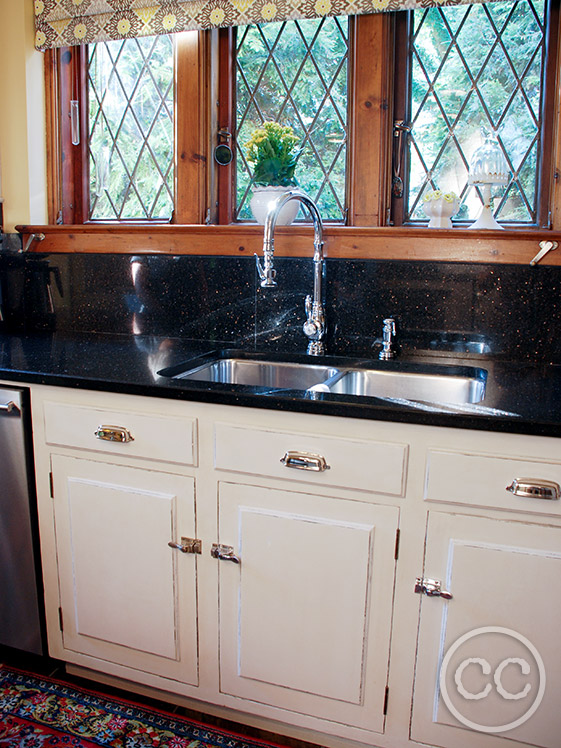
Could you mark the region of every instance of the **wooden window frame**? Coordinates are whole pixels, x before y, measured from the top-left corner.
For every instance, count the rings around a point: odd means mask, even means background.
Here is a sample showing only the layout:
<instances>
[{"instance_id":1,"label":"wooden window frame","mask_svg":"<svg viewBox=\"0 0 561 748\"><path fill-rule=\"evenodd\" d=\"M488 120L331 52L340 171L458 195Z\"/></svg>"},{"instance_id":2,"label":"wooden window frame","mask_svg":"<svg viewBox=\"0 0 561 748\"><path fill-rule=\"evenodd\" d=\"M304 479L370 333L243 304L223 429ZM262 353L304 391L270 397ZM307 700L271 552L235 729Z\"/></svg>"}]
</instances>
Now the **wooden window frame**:
<instances>
[{"instance_id":1,"label":"wooden window frame","mask_svg":"<svg viewBox=\"0 0 561 748\"><path fill-rule=\"evenodd\" d=\"M235 224L235 159L228 167L214 164L213 153L220 130L232 134L231 146L235 148L235 47L236 29L228 28L213 32L189 32L179 35L176 44L176 198L172 224ZM349 30L349 83L346 224L350 226L382 226L387 221L389 163L386 146L390 139L392 70L386 63L392 53L394 14L376 14L351 18ZM157 225L157 221L88 221L89 160L87 150L87 121L82 116L80 146L72 146L70 138L70 99L79 98L82 111L87 111L87 48L83 46L48 51L45 59L47 87L49 222L66 225L109 223L115 225L138 223Z\"/></svg>"},{"instance_id":2,"label":"wooden window frame","mask_svg":"<svg viewBox=\"0 0 561 748\"><path fill-rule=\"evenodd\" d=\"M140 223L152 226L168 222L147 220L111 221L90 221L88 199L89 171L87 117L82 114L88 111L87 72L87 47L83 45L50 50L45 53L45 73L47 116L47 164L48 218L50 224L100 224L123 225ZM207 62L207 35L197 32L186 32L175 35L175 203L171 224L199 224L204 222L207 202L207 162L208 144L204 135L208 130L208 119L205 97L208 83ZM71 145L70 101L76 97L80 103L80 145Z\"/></svg>"},{"instance_id":3,"label":"wooden window frame","mask_svg":"<svg viewBox=\"0 0 561 748\"><path fill-rule=\"evenodd\" d=\"M374 14L350 17L349 22L348 129L346 208L346 226L382 226L387 221L389 200L389 162L386 144L390 142L391 115L392 67L386 63L393 55L393 38L394 14ZM236 119L236 94L235 65L236 29L220 30L219 55L220 80L218 105L220 125L235 135ZM235 160L227 167L218 167L218 224L247 223L235 220ZM344 225L337 221L332 225Z\"/></svg>"},{"instance_id":4,"label":"wooden window frame","mask_svg":"<svg viewBox=\"0 0 561 748\"><path fill-rule=\"evenodd\" d=\"M59 106L60 92L69 91L72 73L70 61L85 53L78 48L45 52L47 116L48 194L49 226L16 226L33 252L105 252L193 254L250 256L262 249L262 227L253 224L232 222L232 199L235 187L233 169L213 166L213 151L221 126L231 132L234 105L231 68L218 75L220 43L227 51L232 45L233 29L221 33L227 40L222 42L218 32L190 32L195 38L187 48L185 67L178 74L178 107L190 116L178 133L177 164L177 206L171 223L140 222L82 222L84 188L88 183L87 171L81 169L83 154L79 151L64 151L61 135L69 130L68 104ZM390 226L391 154L394 96L393 66L395 14L380 14L353 19L350 37L352 56L349 65L351 88L349 116L348 225L325 226L325 250L328 257L506 263L527 263L536 254L539 240L545 238L561 241L561 164L558 159L561 153L561 74L556 69L554 84L555 109L547 120L553 134L551 152L546 155L551 163L553 230L539 234L534 227L501 231L433 230L417 226ZM280 256L308 256L312 229L304 224L277 230L276 253ZM561 265L561 255L549 253L541 264ZM549 44L559 60L559 31ZM46 237L41 243L32 239L41 233ZM74 199L74 182L79 188ZM62 58L68 50L71 58Z\"/></svg>"},{"instance_id":5,"label":"wooden window frame","mask_svg":"<svg viewBox=\"0 0 561 748\"><path fill-rule=\"evenodd\" d=\"M523 230L550 229L553 225L554 206L553 201L555 195L554 182L556 171L553 166L555 160L547 158L547 154L553 154L556 146L557 130L558 83L559 35L560 15L559 0L547 0L545 15L546 19L544 76L541 101L542 115L542 156L536 186L537 200L536 223L515 224ZM411 57L409 51L409 40L413 22L413 10L397 14L395 29L396 49L408 49L408 55L396 56L394 96L394 113L395 121L410 122L410 94L408 87L410 73ZM393 226L420 226L423 222L405 220L405 198L396 198L392 193L391 200L391 220ZM408 164L407 153L404 148L402 159L402 174L405 196L408 190ZM503 224L508 227L508 221Z\"/></svg>"},{"instance_id":6,"label":"wooden window frame","mask_svg":"<svg viewBox=\"0 0 561 748\"><path fill-rule=\"evenodd\" d=\"M349 140L347 171L347 196L348 212L347 225L372 227L389 225L389 215L391 180L391 150L393 114L393 64L387 64L394 59L395 13L382 13L351 18L350 39L350 57L348 134Z\"/></svg>"}]
</instances>

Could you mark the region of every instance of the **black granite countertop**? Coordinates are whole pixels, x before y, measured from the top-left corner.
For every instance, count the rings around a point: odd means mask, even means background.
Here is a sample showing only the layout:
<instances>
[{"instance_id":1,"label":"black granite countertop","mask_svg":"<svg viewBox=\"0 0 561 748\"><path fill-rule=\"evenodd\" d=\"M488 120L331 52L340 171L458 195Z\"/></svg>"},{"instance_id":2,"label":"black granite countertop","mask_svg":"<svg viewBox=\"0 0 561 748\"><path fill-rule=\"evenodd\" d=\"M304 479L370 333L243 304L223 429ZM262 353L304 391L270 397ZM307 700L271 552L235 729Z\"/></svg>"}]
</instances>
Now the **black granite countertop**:
<instances>
[{"instance_id":1,"label":"black granite countertop","mask_svg":"<svg viewBox=\"0 0 561 748\"><path fill-rule=\"evenodd\" d=\"M0 379L20 383L36 383L75 388L126 393L148 396L331 415L335 416L427 424L440 426L553 436L561 436L561 366L509 362L482 356L403 358L392 365L398 366L403 362L410 366L422 360L439 365L472 366L487 371L486 398L480 403L456 408L425 403L403 403L374 398L301 391L178 380L159 374L162 370L233 346L212 341L133 335L36 333L27 335L10 334L0 335ZM325 361L346 365L368 366L367 359L331 359ZM281 358L298 360L297 354L286 354Z\"/></svg>"}]
</instances>

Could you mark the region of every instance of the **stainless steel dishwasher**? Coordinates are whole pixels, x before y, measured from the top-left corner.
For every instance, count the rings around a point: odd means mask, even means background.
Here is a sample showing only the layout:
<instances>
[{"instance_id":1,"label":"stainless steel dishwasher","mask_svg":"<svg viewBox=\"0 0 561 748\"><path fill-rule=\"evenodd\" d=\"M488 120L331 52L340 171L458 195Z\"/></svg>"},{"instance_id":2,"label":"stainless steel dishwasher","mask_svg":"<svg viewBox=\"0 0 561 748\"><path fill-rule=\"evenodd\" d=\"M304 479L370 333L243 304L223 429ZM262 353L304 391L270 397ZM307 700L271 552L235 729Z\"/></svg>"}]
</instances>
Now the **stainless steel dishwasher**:
<instances>
[{"instance_id":1,"label":"stainless steel dishwasher","mask_svg":"<svg viewBox=\"0 0 561 748\"><path fill-rule=\"evenodd\" d=\"M42 594L40 590L40 576L38 560L38 540L35 505L34 481L32 477L30 428L29 393L25 388L0 388L0 644L17 649L37 654L44 654Z\"/></svg>"}]
</instances>

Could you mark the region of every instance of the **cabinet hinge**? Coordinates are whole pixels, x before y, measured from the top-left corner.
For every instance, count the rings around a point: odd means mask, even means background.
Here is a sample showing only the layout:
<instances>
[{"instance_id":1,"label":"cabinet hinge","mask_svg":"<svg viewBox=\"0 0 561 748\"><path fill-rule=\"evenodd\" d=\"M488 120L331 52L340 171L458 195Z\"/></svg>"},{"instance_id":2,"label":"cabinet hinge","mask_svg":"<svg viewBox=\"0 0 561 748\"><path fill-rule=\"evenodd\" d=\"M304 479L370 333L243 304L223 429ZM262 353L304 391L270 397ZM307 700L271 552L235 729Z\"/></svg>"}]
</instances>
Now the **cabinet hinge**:
<instances>
[{"instance_id":1,"label":"cabinet hinge","mask_svg":"<svg viewBox=\"0 0 561 748\"><path fill-rule=\"evenodd\" d=\"M396 532L395 546L394 555L394 559L397 560L398 558L399 553L400 533L400 529L397 529Z\"/></svg>"},{"instance_id":2,"label":"cabinet hinge","mask_svg":"<svg viewBox=\"0 0 561 748\"><path fill-rule=\"evenodd\" d=\"M51 498L55 499L54 498L54 488L53 473L51 472L50 471L49 476L50 494Z\"/></svg>"},{"instance_id":3,"label":"cabinet hinge","mask_svg":"<svg viewBox=\"0 0 561 748\"><path fill-rule=\"evenodd\" d=\"M387 715L388 702L389 694L389 688L390 687L386 686L385 691L384 703L383 710L383 715Z\"/></svg>"},{"instance_id":4,"label":"cabinet hinge","mask_svg":"<svg viewBox=\"0 0 561 748\"><path fill-rule=\"evenodd\" d=\"M58 609L59 618L59 622L60 630L62 633L64 629L63 624L63 614L62 609L60 606Z\"/></svg>"}]
</instances>

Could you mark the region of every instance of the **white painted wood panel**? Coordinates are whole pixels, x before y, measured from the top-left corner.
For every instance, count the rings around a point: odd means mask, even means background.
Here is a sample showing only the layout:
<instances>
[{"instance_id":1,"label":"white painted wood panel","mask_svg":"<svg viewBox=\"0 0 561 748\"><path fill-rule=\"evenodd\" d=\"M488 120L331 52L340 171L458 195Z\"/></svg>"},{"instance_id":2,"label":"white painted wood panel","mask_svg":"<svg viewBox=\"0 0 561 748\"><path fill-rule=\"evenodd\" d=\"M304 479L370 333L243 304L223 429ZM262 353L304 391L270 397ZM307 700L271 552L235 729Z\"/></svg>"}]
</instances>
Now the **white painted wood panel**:
<instances>
[{"instance_id":1,"label":"white painted wood panel","mask_svg":"<svg viewBox=\"0 0 561 748\"><path fill-rule=\"evenodd\" d=\"M384 722L383 707L388 665L392 600L395 568L394 550L399 511L396 507L379 506L343 500L329 501L321 496L220 482L219 493L220 542L234 546L241 559L240 565L220 560L221 690L225 693L381 732Z\"/></svg>"},{"instance_id":2,"label":"white painted wood panel","mask_svg":"<svg viewBox=\"0 0 561 748\"><path fill-rule=\"evenodd\" d=\"M279 510L270 513L241 507L239 513L241 549L243 557L240 609L240 676L352 703L360 703L362 676L362 645L365 635L365 617L368 606L368 580L370 572L370 546L374 541L373 526L331 521L321 517L291 515ZM251 568L259 570L259 574L250 574Z\"/></svg>"},{"instance_id":3,"label":"white painted wood panel","mask_svg":"<svg viewBox=\"0 0 561 748\"><path fill-rule=\"evenodd\" d=\"M401 497L405 492L408 451L408 444L353 439L342 437L325 436L321 433L313 434L280 431L274 428L268 429L246 428L224 423L217 423L215 427L215 465L218 469L328 486L341 487ZM286 467L281 461L287 451L299 451L323 456L330 468L322 472L317 472Z\"/></svg>"},{"instance_id":4,"label":"white painted wood panel","mask_svg":"<svg viewBox=\"0 0 561 748\"><path fill-rule=\"evenodd\" d=\"M442 580L443 587L454 596L450 601L422 596L412 727L412 737L426 743L453 748L501 746L513 740L544 748L558 748L561 725L558 695L561 689L561 653L558 646L559 621L561 617L561 528L525 524L518 522L432 512L429 516L424 576ZM448 705L437 685L444 656L466 634L466 641L453 649L444 680ZM536 699L539 709L518 726L503 730L504 726L513 725L532 708ZM540 655L537 659L518 636L528 640ZM524 696L509 698L500 691L497 676L507 694L520 694L529 689ZM520 662L503 665L510 658L518 658ZM540 657L545 669L545 680L540 672ZM522 671L522 659L528 664L528 673ZM540 683L546 687L541 701Z\"/></svg>"},{"instance_id":5,"label":"white painted wood panel","mask_svg":"<svg viewBox=\"0 0 561 748\"><path fill-rule=\"evenodd\" d=\"M197 683L196 557L168 548L168 542L178 540L180 536L195 537L194 484L192 478L58 456L53 456L54 493L61 602L64 623L63 640L66 649L171 676L179 674L190 683Z\"/></svg>"},{"instance_id":6,"label":"white painted wood panel","mask_svg":"<svg viewBox=\"0 0 561 748\"><path fill-rule=\"evenodd\" d=\"M96 638L169 658L176 658L173 556L165 548L172 535L176 498L173 494L151 492L93 481L69 478L67 483L74 578L74 596L76 615L76 635ZM158 612L158 637L154 636L152 616L146 614L151 609Z\"/></svg>"}]
</instances>

